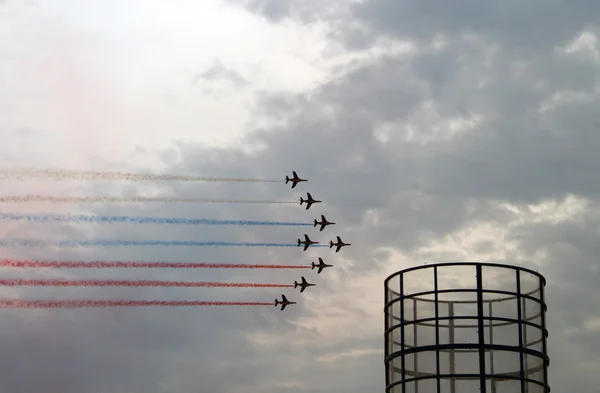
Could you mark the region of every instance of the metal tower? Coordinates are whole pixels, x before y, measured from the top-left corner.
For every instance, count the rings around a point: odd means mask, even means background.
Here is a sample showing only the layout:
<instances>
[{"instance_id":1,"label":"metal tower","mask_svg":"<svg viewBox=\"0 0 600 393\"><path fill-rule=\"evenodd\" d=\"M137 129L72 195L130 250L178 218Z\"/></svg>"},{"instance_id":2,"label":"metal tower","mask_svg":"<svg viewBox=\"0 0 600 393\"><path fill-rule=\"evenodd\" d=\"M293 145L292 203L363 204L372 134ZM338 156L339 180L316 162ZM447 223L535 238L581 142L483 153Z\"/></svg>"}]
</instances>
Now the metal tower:
<instances>
[{"instance_id":1,"label":"metal tower","mask_svg":"<svg viewBox=\"0 0 600 393\"><path fill-rule=\"evenodd\" d=\"M545 321L546 305L544 299L545 278L532 270L509 265L469 262L457 262L419 266L397 272L385 279L385 345L386 393L549 393L547 368L549 364L546 339L548 334Z\"/></svg>"}]
</instances>

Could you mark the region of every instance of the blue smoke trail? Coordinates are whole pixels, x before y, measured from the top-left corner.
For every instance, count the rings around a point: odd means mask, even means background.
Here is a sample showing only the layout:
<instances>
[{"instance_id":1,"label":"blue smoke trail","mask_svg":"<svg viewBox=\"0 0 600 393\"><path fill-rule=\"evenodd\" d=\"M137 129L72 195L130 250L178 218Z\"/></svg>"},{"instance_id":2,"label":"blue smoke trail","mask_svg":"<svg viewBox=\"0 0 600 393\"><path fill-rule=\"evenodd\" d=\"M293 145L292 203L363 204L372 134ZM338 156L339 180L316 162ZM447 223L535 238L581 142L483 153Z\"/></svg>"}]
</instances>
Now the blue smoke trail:
<instances>
[{"instance_id":1,"label":"blue smoke trail","mask_svg":"<svg viewBox=\"0 0 600 393\"><path fill-rule=\"evenodd\" d=\"M0 239L0 247L46 247L50 246L61 247L79 247L102 246L108 247L113 246L208 246L251 247L297 247L296 243L262 243L230 242L225 242L207 241L203 242L195 241L171 241L149 240L105 240L101 239L95 240L64 240L60 241L27 239ZM310 247L326 247L329 245L321 245L317 244Z\"/></svg>"},{"instance_id":2,"label":"blue smoke trail","mask_svg":"<svg viewBox=\"0 0 600 393\"><path fill-rule=\"evenodd\" d=\"M18 221L41 222L65 222L80 223L84 222L89 223L124 223L147 224L165 224L188 225L235 225L258 226L311 226L314 225L310 223L290 222L262 221L238 220L195 219L154 217L111 216L74 215L66 214L61 215L49 214L41 214L37 215L27 214L22 214L0 213L0 221Z\"/></svg>"}]
</instances>

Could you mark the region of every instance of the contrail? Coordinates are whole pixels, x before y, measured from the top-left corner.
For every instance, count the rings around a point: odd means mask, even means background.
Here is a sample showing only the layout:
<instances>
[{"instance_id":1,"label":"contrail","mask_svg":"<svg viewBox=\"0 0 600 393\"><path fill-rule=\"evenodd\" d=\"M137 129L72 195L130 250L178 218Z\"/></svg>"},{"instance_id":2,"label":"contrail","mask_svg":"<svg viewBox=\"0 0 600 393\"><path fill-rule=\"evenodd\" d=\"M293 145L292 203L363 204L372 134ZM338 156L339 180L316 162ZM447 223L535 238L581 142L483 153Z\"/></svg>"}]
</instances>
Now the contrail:
<instances>
[{"instance_id":1,"label":"contrail","mask_svg":"<svg viewBox=\"0 0 600 393\"><path fill-rule=\"evenodd\" d=\"M123 216L104 216L60 214L22 214L0 213L0 221L18 221L41 222L59 222L82 223L122 223L145 224L152 224L161 225L165 224L184 225L228 225L251 226L310 226L314 225L310 223L290 222L266 221L238 220L194 219L163 217L145 217Z\"/></svg>"},{"instance_id":2,"label":"contrail","mask_svg":"<svg viewBox=\"0 0 600 393\"><path fill-rule=\"evenodd\" d=\"M15 179L32 178L39 178L59 180L120 180L143 181L177 181L200 182L204 181L213 182L284 182L284 180L262 179L236 178L214 177L184 176L179 175L140 173L115 172L97 171L72 171L60 169L51 170L45 169L20 168L16 169L0 168L0 177Z\"/></svg>"},{"instance_id":3,"label":"contrail","mask_svg":"<svg viewBox=\"0 0 600 393\"><path fill-rule=\"evenodd\" d=\"M153 300L145 301L123 300L22 300L0 299L0 308L19 308L36 309L59 308L97 308L120 307L152 307L156 306L163 307L189 307L212 306L273 306L273 302L228 302L206 301L165 301Z\"/></svg>"},{"instance_id":4,"label":"contrail","mask_svg":"<svg viewBox=\"0 0 600 393\"><path fill-rule=\"evenodd\" d=\"M0 196L0 203L20 203L39 202L62 203L148 203L152 202L161 203L233 203L258 204L297 204L297 201L282 201L260 200L244 200L222 199L190 198L143 197L111 197L107 196L93 197L58 197L39 195L26 195L22 196Z\"/></svg>"},{"instance_id":5,"label":"contrail","mask_svg":"<svg viewBox=\"0 0 600 393\"><path fill-rule=\"evenodd\" d=\"M0 267L29 268L180 268L191 269L200 268L235 269L307 269L311 266L297 265L280 265L258 264L235 264L213 263L188 263L166 262L117 261L47 261L25 260L0 260Z\"/></svg>"},{"instance_id":6,"label":"contrail","mask_svg":"<svg viewBox=\"0 0 600 393\"><path fill-rule=\"evenodd\" d=\"M23 286L46 287L176 287L197 288L201 287L244 288L293 288L295 285L287 284L253 283L226 283L198 281L163 281L141 280L71 280L49 279L0 279L0 286Z\"/></svg>"},{"instance_id":7,"label":"contrail","mask_svg":"<svg viewBox=\"0 0 600 393\"><path fill-rule=\"evenodd\" d=\"M198 246L218 246L241 247L297 247L296 243L261 243L229 242L205 241L206 242L192 241L171 241L149 240L106 240L102 239L94 240L64 240L60 241L46 240L18 239L0 239L0 247L47 247L51 246L60 247L79 247L102 246L106 247L115 246L187 246L191 247ZM327 245L311 245L311 247L327 247Z\"/></svg>"}]
</instances>

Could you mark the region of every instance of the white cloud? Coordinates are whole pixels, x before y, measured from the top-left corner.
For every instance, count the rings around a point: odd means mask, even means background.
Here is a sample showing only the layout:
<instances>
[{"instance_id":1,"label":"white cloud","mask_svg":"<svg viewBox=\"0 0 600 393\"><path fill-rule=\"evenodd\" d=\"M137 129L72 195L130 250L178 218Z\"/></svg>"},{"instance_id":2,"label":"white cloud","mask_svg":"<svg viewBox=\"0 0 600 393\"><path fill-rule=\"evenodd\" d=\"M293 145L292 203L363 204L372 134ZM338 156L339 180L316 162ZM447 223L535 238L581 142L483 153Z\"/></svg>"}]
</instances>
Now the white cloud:
<instances>
[{"instance_id":1,"label":"white cloud","mask_svg":"<svg viewBox=\"0 0 600 393\"><path fill-rule=\"evenodd\" d=\"M67 166L90 165L90 154L109 160L125 160L134 148L159 150L179 139L196 141L209 146L239 146L251 118L256 91L302 91L327 78L327 70L316 62L325 46L323 35L318 26L311 28L295 24L284 26L272 25L243 10L211 1L198 3L186 2L175 8L160 2L105 2L92 5L74 1L62 1L22 10L21 33L0 40L3 56L0 105L8 108L1 125L3 135L13 140L8 159L18 164L26 161L17 151L35 152L40 163ZM251 89L245 92L226 86L192 83L195 75L212 65L215 60L223 62L251 82ZM148 160L141 165L158 166L156 161Z\"/></svg>"}]
</instances>

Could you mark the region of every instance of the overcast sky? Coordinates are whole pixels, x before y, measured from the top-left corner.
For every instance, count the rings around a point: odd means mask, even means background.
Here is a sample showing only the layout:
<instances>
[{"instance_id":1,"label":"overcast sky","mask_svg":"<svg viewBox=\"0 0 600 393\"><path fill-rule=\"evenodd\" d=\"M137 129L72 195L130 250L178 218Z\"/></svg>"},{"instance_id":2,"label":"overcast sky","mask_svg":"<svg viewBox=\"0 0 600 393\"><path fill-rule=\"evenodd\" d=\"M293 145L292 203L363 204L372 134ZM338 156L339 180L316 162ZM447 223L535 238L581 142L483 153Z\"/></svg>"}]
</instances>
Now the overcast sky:
<instances>
[{"instance_id":1,"label":"overcast sky","mask_svg":"<svg viewBox=\"0 0 600 393\"><path fill-rule=\"evenodd\" d=\"M27 204L2 206L3 212L62 212L203 218L308 221L323 214L338 224L323 231L302 228L0 223L0 232L5 238L112 239L290 242L307 232L323 243L338 235L354 245L336 254L327 249L183 247L155 248L151 247L2 249L8 258L111 259L155 261L308 264L320 256L335 266L317 276L314 271L130 271L2 270L4 277L103 277L291 283L301 275L318 284L301 295L291 288L282 292L299 303L281 312L273 307L247 308L38 310L0 310L0 391L14 393L43 391L83 393L152 392L270 393L281 392L357 393L383 391L383 279L397 270L426 263L450 261L484 261L516 264L538 270L547 278L550 378L553 392L597 393L600 345L600 245L599 65L600 4L597 0L457 1L437 0L244 0L160 1L0 0L0 166L160 172L191 175L282 179L293 170L309 180L293 190L282 183L65 182L1 180L2 195L36 192L51 195L155 196L295 200L307 191L325 202L306 211L297 205L57 205ZM281 289L63 289L1 288L3 298L80 298L274 301Z\"/></svg>"}]
</instances>

